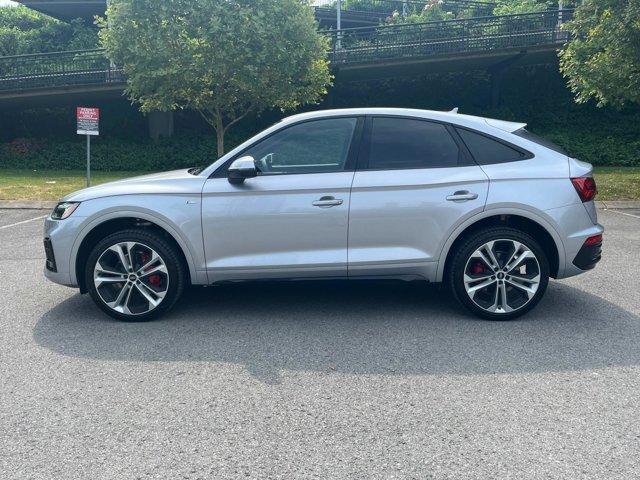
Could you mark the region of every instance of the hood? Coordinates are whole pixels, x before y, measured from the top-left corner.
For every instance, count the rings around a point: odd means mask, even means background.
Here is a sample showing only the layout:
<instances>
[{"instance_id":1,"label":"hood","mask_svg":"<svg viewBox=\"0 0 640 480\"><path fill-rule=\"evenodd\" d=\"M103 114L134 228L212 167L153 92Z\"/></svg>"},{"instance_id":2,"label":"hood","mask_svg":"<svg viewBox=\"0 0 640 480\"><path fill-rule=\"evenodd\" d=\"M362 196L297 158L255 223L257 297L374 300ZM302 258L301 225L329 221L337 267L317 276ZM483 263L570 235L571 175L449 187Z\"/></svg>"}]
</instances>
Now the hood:
<instances>
[{"instance_id":1,"label":"hood","mask_svg":"<svg viewBox=\"0 0 640 480\"><path fill-rule=\"evenodd\" d=\"M98 198L122 195L147 194L200 194L206 177L189 174L189 169L183 169L134 177L93 186L66 195L61 201L71 201L80 202Z\"/></svg>"}]
</instances>

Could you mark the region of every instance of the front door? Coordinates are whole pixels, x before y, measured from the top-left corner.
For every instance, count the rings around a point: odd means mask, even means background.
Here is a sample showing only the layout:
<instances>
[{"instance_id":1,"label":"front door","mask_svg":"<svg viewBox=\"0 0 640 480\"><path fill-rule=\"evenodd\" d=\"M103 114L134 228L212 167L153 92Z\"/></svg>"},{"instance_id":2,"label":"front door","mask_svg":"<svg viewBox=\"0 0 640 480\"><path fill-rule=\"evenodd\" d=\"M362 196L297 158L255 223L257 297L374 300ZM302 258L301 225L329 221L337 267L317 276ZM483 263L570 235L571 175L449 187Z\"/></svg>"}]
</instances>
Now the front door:
<instances>
[{"instance_id":1,"label":"front door","mask_svg":"<svg viewBox=\"0 0 640 480\"><path fill-rule=\"evenodd\" d=\"M354 138L362 121L351 116L307 121L283 128L245 150L239 156L253 156L259 171L258 177L247 179L241 184L232 184L218 172L206 182L203 191L202 206L203 235L209 281L250 279L255 278L301 278L323 276L343 277L347 275L347 239L351 184L353 179L356 153Z\"/></svg>"}]
</instances>

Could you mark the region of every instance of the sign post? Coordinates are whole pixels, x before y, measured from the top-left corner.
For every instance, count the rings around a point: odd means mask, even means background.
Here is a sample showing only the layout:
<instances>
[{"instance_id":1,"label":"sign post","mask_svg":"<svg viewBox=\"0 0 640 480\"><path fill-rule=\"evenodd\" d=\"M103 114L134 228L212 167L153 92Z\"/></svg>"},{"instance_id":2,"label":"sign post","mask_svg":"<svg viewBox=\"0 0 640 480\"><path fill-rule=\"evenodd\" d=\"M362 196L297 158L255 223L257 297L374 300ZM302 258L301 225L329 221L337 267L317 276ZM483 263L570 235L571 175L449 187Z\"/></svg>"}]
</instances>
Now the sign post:
<instances>
[{"instance_id":1,"label":"sign post","mask_svg":"<svg viewBox=\"0 0 640 480\"><path fill-rule=\"evenodd\" d=\"M91 186L90 164L91 158L90 148L91 146L91 136L99 135L99 109L97 108L77 107L76 111L77 121L77 134L86 136L86 161L87 177L86 179L87 187Z\"/></svg>"}]
</instances>

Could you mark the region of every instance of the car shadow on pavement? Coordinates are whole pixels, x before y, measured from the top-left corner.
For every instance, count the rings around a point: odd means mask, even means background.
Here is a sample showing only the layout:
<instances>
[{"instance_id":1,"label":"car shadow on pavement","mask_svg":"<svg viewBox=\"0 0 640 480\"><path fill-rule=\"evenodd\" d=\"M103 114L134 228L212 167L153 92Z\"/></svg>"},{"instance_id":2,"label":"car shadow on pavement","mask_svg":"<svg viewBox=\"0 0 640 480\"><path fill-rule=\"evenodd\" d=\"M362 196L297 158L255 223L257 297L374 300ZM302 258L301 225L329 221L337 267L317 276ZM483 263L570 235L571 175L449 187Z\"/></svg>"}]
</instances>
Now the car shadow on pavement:
<instances>
[{"instance_id":1,"label":"car shadow on pavement","mask_svg":"<svg viewBox=\"0 0 640 480\"><path fill-rule=\"evenodd\" d=\"M62 355L99 359L143 362L166 361L226 362L244 365L253 376L267 383L277 383L282 370L338 372L357 374L457 374L464 375L582 370L640 363L640 317L596 296L557 282L552 282L543 301L525 317L511 322L491 322L475 319L459 309L442 290L419 283L365 282L291 282L287 283L253 283L190 289L171 313L161 320L148 323L120 323L107 317L95 307L88 296L74 295L45 314L34 328L34 338L38 344Z\"/></svg>"}]
</instances>

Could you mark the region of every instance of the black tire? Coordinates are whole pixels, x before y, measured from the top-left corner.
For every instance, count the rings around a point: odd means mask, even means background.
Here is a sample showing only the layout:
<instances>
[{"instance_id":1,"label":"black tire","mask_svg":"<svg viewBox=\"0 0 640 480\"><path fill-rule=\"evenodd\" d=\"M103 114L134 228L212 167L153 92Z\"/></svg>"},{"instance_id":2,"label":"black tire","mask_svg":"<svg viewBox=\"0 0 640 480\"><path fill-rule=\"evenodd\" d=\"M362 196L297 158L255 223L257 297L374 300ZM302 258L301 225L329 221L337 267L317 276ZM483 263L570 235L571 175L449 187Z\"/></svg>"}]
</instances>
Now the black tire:
<instances>
[{"instance_id":1,"label":"black tire","mask_svg":"<svg viewBox=\"0 0 640 480\"><path fill-rule=\"evenodd\" d=\"M547 257L544 251L536 240L528 234L514 228L506 227L492 227L484 230L476 231L461 242L453 253L446 275L445 280L453 294L460 304L473 314L483 319L505 321L520 317L535 307L545 293L549 279L549 265ZM538 262L540 279L535 294L522 306L511 312L496 313L483 309L472 300L465 287L464 277L468 262L475 251L488 242L501 239L514 240L526 246L535 256ZM505 288L513 288L505 282Z\"/></svg>"},{"instance_id":2,"label":"black tire","mask_svg":"<svg viewBox=\"0 0 640 480\"><path fill-rule=\"evenodd\" d=\"M155 319L162 315L172 308L180 297L186 282L186 268L175 246L160 234L142 229L133 228L114 233L108 236L95 245L88 257L85 267L85 284L91 297L98 307L112 317L122 321L133 322L142 322ZM159 255L166 266L168 283L164 297L158 305L147 313L133 314L120 313L108 306L100 295L94 283L94 270L99 259L106 250L121 242L135 242L151 248Z\"/></svg>"}]
</instances>

